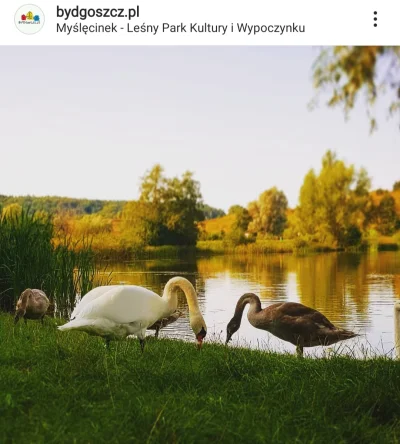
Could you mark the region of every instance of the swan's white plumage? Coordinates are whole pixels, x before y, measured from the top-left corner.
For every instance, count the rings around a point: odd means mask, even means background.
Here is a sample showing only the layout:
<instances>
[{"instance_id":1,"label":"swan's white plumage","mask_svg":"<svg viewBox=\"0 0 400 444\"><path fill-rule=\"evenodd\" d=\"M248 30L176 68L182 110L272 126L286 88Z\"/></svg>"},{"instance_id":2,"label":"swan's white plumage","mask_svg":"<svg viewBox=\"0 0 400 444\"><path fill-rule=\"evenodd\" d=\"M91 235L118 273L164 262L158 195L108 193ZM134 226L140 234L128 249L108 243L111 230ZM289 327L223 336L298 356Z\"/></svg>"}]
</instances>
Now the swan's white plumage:
<instances>
[{"instance_id":1,"label":"swan's white plumage","mask_svg":"<svg viewBox=\"0 0 400 444\"><path fill-rule=\"evenodd\" d=\"M114 288L119 287L118 285L111 285L109 286L100 286L93 289L84 296L80 301L73 311L71 315L71 319L74 319L82 309L92 301L97 298L99 297L106 292Z\"/></svg>"},{"instance_id":2,"label":"swan's white plumage","mask_svg":"<svg viewBox=\"0 0 400 444\"><path fill-rule=\"evenodd\" d=\"M79 318L94 319L104 317L117 323L122 324L135 322L150 323L154 323L168 311L168 304L161 297L149 290L141 287L131 286L121 286L109 289L85 305L78 313Z\"/></svg>"},{"instance_id":3,"label":"swan's white plumage","mask_svg":"<svg viewBox=\"0 0 400 444\"><path fill-rule=\"evenodd\" d=\"M196 335L202 330L206 331L206 326L199 310L196 293L191 283L184 278L177 277L171 279L166 286L162 297L148 289L132 285L119 285L103 286L95 288L85 295L75 308L71 316L71 321L58 328L62 330L82 330L90 334L99 335L108 338L123 338L129 335L135 335L143 340L145 336L146 329L157 321L172 314L177 308L177 296L176 289L181 288L184 292L188 301L192 328Z\"/></svg>"}]
</instances>

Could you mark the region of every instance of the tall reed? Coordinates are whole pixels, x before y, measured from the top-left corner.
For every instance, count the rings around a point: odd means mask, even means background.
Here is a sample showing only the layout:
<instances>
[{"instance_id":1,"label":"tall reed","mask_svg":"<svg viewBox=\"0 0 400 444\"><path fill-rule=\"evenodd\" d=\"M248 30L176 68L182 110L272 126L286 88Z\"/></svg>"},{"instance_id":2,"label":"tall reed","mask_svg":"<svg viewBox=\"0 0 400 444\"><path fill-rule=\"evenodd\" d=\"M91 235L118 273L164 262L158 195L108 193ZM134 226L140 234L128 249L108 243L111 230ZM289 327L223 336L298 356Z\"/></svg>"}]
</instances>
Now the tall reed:
<instances>
[{"instance_id":1,"label":"tall reed","mask_svg":"<svg viewBox=\"0 0 400 444\"><path fill-rule=\"evenodd\" d=\"M39 288L46 292L56 310L62 314L69 312L73 307L77 296L87 293L96 284L101 284L94 254L88 241L84 239L79 242L72 242L70 238L64 238L57 246L53 244L54 230L51 218L39 218L29 211L22 211L21 214L7 215L0 216L0 307L6 310L11 310L22 291L26 288Z\"/></svg>"}]
</instances>

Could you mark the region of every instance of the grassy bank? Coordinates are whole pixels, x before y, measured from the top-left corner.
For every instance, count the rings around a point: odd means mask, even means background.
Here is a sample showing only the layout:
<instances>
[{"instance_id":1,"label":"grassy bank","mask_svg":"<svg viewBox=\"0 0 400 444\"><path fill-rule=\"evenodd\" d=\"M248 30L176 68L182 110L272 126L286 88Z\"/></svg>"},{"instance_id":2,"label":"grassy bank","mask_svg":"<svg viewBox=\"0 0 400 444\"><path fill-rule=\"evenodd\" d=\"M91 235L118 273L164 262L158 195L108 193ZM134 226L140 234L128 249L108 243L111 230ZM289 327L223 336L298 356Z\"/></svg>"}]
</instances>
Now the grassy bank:
<instances>
[{"instance_id":1,"label":"grassy bank","mask_svg":"<svg viewBox=\"0 0 400 444\"><path fill-rule=\"evenodd\" d=\"M400 439L400 363L385 359L360 361L344 358L299 360L293 356L272 354L206 343L202 352L198 352L192 343L150 338L143 356L136 340L113 343L110 352L106 352L101 339L81 333L63 333L56 330L54 320L47 319L44 327L33 321L13 327L11 316L2 314L0 318L0 443L121 442L158 443L202 443L208 442L237 443L245 442L260 443L268 442L291 443L297 442L332 443L397 443Z\"/></svg>"},{"instance_id":2,"label":"grassy bank","mask_svg":"<svg viewBox=\"0 0 400 444\"><path fill-rule=\"evenodd\" d=\"M202 253L219 254L241 254L258 255L276 253L311 252L322 252L337 251L337 249L324 245L316 244L312 245L308 245L304 243L300 243L290 239L284 240L264 240L242 245L235 246L227 244L223 241L199 241L196 247L198 252Z\"/></svg>"},{"instance_id":3,"label":"grassy bank","mask_svg":"<svg viewBox=\"0 0 400 444\"><path fill-rule=\"evenodd\" d=\"M213 240L211 241L198 241L196 246L177 246L173 245L157 246L148 246L141 250L94 250L98 258L109 260L153 259L172 259L193 256L232 255L236 254L245 255L259 255L277 253L291 253L298 252L305 253L322 252L339 251L328 246L320 245L307 246L297 244L292 240L285 240L281 241L277 240L259 241L247 244L234 246L228 244L221 240Z\"/></svg>"},{"instance_id":4,"label":"grassy bank","mask_svg":"<svg viewBox=\"0 0 400 444\"><path fill-rule=\"evenodd\" d=\"M138 259L142 260L151 259L174 259L192 257L220 255L262 255L278 253L294 253L307 254L327 252L344 251L344 248L335 248L331 246L319 244L306 245L297 243L292 240L270 240L234 246L225 243L221 240L212 240L210 241L198 241L196 246L178 246L174 245L154 246L149 246L139 250L131 249L94 249L97 258L101 260L118 261L128 261ZM368 244L358 247L349 247L347 251L363 251L367 250L378 251L398 251L400 248L399 244L394 241L389 242L385 241Z\"/></svg>"}]
</instances>

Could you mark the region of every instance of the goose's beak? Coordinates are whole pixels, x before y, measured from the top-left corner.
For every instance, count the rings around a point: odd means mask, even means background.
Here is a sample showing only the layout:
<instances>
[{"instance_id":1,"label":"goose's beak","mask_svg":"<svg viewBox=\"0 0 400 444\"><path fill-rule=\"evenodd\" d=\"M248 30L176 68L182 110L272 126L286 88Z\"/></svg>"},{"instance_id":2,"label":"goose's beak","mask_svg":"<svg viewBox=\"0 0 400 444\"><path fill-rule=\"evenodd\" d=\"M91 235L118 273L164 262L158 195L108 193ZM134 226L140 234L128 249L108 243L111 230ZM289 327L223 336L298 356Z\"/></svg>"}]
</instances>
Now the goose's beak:
<instances>
[{"instance_id":1,"label":"goose's beak","mask_svg":"<svg viewBox=\"0 0 400 444\"><path fill-rule=\"evenodd\" d=\"M233 334L227 333L227 336L225 344L227 345L231 339L232 335Z\"/></svg>"},{"instance_id":2,"label":"goose's beak","mask_svg":"<svg viewBox=\"0 0 400 444\"><path fill-rule=\"evenodd\" d=\"M202 347L203 342L203 338L197 338L197 348L200 350Z\"/></svg>"}]
</instances>

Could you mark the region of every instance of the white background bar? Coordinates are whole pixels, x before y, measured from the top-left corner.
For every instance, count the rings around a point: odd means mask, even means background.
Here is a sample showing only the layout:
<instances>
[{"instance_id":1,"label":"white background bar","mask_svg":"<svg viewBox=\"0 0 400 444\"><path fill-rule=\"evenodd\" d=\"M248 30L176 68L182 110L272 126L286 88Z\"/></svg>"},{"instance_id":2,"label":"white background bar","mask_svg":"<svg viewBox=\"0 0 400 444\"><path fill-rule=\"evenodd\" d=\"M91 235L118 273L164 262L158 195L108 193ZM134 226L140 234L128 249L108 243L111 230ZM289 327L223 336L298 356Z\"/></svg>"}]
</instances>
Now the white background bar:
<instances>
[{"instance_id":1,"label":"white background bar","mask_svg":"<svg viewBox=\"0 0 400 444\"><path fill-rule=\"evenodd\" d=\"M25 3L12 0L2 2L1 11L0 44L15 45L342 45L400 45L400 2L395 0L364 1L350 0L337 0L333 1L309 0L302 2L295 0L263 1L207 0L196 1L186 0L107 1L47 0L32 1L44 11L45 21L43 28L35 34L29 35L24 34L17 29L14 20L15 13ZM77 11L78 5L81 16L89 9L123 9L123 15L128 14L128 10L136 10L139 6L139 17L109 17L96 17L84 19L70 16L67 20L65 10L62 17L57 17L57 8ZM96 24L114 29L114 32L82 32L89 27L94 30ZM204 25L219 26L217 32L199 32ZM173 26L182 25L185 31L173 32ZM243 30L246 25L246 31L239 32L240 24ZM144 25L148 31L144 32L140 31ZM75 25L81 32L74 32ZM376 13L377 21L373 21Z\"/></svg>"}]
</instances>

